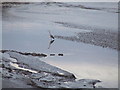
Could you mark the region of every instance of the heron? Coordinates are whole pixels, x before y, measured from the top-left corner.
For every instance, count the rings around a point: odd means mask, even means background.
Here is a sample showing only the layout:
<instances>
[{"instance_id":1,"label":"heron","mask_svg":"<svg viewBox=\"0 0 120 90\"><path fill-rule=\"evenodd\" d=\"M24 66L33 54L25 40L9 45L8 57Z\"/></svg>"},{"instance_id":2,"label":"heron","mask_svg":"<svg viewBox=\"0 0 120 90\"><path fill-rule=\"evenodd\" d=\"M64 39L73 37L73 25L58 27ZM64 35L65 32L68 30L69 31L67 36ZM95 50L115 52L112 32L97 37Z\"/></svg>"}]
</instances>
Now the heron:
<instances>
[{"instance_id":1,"label":"heron","mask_svg":"<svg viewBox=\"0 0 120 90\"><path fill-rule=\"evenodd\" d=\"M51 39L55 39L55 38L50 32L49 30L49 32Z\"/></svg>"}]
</instances>

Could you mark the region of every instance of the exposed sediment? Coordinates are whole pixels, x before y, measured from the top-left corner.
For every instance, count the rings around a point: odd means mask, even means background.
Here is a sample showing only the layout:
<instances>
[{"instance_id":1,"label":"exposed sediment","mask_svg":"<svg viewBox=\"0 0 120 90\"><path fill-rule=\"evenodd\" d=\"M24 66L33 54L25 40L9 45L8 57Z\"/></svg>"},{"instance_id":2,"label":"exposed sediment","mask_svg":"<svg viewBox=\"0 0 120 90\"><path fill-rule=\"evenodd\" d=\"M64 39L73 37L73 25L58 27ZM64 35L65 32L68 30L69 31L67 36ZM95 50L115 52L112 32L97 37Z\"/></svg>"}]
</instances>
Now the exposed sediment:
<instances>
[{"instance_id":1,"label":"exposed sediment","mask_svg":"<svg viewBox=\"0 0 120 90\"><path fill-rule=\"evenodd\" d=\"M67 36L55 35L55 38L60 39L68 40L72 41L81 42L88 44L90 44L98 46L105 48L111 48L116 50L120 50L120 46L119 42L120 44L118 37L118 33L117 31L113 31L108 29L104 29L100 28L87 26L81 25L75 25L70 23L60 22L54 22L62 25L65 27L71 28L75 29L74 28L78 29L87 30L89 31L90 29L90 32L85 32L87 31L83 32L78 32L73 36Z\"/></svg>"},{"instance_id":2,"label":"exposed sediment","mask_svg":"<svg viewBox=\"0 0 120 90\"><path fill-rule=\"evenodd\" d=\"M9 87L10 88L24 87L29 88L95 88L95 84L102 81L90 79L81 79L76 81L76 77L71 73L56 67L48 64L36 58L34 58L34 56L25 55L16 51L10 50L1 50L1 51L3 54L2 58L0 60L0 69L3 71L0 71L0 73L2 73L3 87L5 88ZM12 59L16 59L17 61L18 62L13 62ZM11 85L8 85L7 80L9 80L10 84ZM6 57L6 54L10 56L10 58ZM16 86L13 85L15 84Z\"/></svg>"},{"instance_id":3,"label":"exposed sediment","mask_svg":"<svg viewBox=\"0 0 120 90\"><path fill-rule=\"evenodd\" d=\"M20 54L25 55L37 56L42 57L46 57L48 55L41 53L42 54L38 53L28 53L26 52L22 53L24 52L20 52L13 50L0 50L0 52L4 53L7 52L15 52Z\"/></svg>"}]
</instances>

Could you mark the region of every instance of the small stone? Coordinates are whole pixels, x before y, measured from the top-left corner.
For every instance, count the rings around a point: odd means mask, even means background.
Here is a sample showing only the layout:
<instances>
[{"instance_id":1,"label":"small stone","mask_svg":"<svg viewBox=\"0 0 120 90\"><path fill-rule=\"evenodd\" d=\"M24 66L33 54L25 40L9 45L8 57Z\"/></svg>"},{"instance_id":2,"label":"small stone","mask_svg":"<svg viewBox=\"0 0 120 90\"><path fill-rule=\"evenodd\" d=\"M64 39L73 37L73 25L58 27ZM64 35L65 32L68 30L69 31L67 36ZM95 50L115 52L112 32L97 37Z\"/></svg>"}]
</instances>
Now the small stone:
<instances>
[{"instance_id":1,"label":"small stone","mask_svg":"<svg viewBox=\"0 0 120 90\"><path fill-rule=\"evenodd\" d=\"M63 56L63 54L58 54L58 56Z\"/></svg>"}]
</instances>

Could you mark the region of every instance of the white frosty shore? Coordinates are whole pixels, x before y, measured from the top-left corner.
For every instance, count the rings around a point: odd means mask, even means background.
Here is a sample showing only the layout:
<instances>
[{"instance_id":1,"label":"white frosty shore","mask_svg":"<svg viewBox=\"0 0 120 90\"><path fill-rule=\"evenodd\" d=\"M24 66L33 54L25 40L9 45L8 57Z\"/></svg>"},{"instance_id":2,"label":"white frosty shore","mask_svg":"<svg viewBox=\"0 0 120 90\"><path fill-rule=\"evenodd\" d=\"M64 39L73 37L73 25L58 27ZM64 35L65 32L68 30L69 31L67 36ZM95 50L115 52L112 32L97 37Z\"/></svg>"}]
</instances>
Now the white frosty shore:
<instances>
[{"instance_id":1,"label":"white frosty shore","mask_svg":"<svg viewBox=\"0 0 120 90\"><path fill-rule=\"evenodd\" d=\"M8 52L4 52L3 55L1 62L1 67L3 70L2 75L3 83L3 87L14 87L13 84L16 83L16 87L22 87L22 86L28 88L26 87L31 87L48 88L95 88L95 86L94 86L97 82L101 82L98 80L86 79L76 80L75 76L73 74L56 67L48 64L40 60L33 56L22 55L19 53L11 51L6 51ZM7 81L8 79L11 84L11 86L9 84L9 86L7 85ZM15 62L11 59L13 58L17 60L17 62ZM4 54L9 54L10 58L9 59L7 55ZM24 85L22 84L21 83L21 82L25 84Z\"/></svg>"}]
</instances>

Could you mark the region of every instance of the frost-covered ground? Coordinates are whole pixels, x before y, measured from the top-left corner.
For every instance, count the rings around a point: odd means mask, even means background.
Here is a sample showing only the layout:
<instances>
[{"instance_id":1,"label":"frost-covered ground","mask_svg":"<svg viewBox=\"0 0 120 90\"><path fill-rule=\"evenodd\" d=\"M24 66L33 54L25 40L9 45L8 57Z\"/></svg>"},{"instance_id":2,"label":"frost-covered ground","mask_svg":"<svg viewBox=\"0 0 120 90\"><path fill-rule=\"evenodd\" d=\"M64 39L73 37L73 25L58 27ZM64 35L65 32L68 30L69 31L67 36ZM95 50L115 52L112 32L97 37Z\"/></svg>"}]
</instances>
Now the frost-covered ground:
<instances>
[{"instance_id":1,"label":"frost-covered ground","mask_svg":"<svg viewBox=\"0 0 120 90\"><path fill-rule=\"evenodd\" d=\"M55 3L44 2L40 3L36 3L23 5L25 4L23 4L11 7L12 8L4 8L3 11L3 49L8 49L26 52L44 53L48 55L46 58L42 58L41 60L52 65L59 67L72 73L78 78L83 79L83 78L94 79L98 79L102 81L103 82L99 85L105 87L118 87L118 45L117 47L118 39L117 40L118 36L117 37L118 31L118 16L117 3L83 3L79 2L75 3L72 2L68 3ZM51 34L55 35L55 41L51 42L49 36L49 32L50 30ZM58 54L63 54L63 57L59 57ZM53 57L49 56L51 54L56 54ZM50 42L51 44L48 43Z\"/></svg>"}]
</instances>

